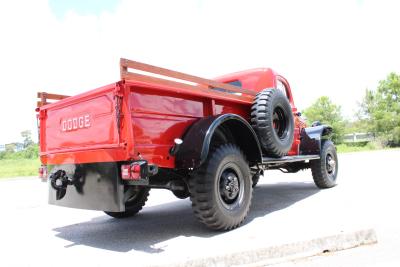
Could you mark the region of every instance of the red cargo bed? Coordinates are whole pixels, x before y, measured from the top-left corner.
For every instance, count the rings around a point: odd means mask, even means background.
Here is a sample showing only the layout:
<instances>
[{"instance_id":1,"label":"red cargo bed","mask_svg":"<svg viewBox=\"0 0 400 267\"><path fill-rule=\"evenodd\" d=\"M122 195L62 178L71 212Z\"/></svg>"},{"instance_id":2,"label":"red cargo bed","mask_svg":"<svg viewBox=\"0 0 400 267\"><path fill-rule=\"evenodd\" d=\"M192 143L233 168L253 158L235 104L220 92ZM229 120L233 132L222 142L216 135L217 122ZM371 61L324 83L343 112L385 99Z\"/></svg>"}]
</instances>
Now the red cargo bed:
<instances>
[{"instance_id":1,"label":"red cargo bed","mask_svg":"<svg viewBox=\"0 0 400 267\"><path fill-rule=\"evenodd\" d=\"M40 120L40 155L43 164L54 164L108 162L135 160L143 158L161 167L174 168L174 158L169 152L174 143L174 138L181 138L184 133L193 122L205 116L227 113L235 113L248 119L250 112L250 105L256 92L227 84L123 59L121 59L121 81L71 97L39 93L41 100L38 104L38 116ZM47 103L46 95L49 100L53 97L59 101L53 103ZM134 70L142 73L131 72Z\"/></svg>"}]
</instances>

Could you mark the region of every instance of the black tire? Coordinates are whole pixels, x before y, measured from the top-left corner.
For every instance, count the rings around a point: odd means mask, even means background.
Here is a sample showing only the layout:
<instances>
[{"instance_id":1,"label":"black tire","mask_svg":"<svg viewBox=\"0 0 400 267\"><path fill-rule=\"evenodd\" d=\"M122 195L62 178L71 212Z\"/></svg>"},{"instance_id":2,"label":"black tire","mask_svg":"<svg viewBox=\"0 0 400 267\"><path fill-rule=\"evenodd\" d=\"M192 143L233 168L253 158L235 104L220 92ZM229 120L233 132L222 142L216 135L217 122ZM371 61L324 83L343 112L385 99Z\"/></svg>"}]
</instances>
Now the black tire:
<instances>
[{"instance_id":1,"label":"black tire","mask_svg":"<svg viewBox=\"0 0 400 267\"><path fill-rule=\"evenodd\" d=\"M134 187L130 186L132 187L126 187L125 192L125 211L121 212L114 212L104 211L106 214L110 216L118 219L131 217L138 213L143 207L148 199L150 188L140 187Z\"/></svg>"},{"instance_id":2,"label":"black tire","mask_svg":"<svg viewBox=\"0 0 400 267\"><path fill-rule=\"evenodd\" d=\"M192 202L192 207L197 218L208 227L215 230L230 230L239 226L248 214L250 208L252 196L252 183L249 166L243 154L237 146L230 144L226 144L217 148L211 152L207 161L195 171L191 175L189 182L190 198Z\"/></svg>"},{"instance_id":3,"label":"black tire","mask_svg":"<svg viewBox=\"0 0 400 267\"><path fill-rule=\"evenodd\" d=\"M189 191L171 191L174 195L176 197L180 199L185 199L189 197L190 195Z\"/></svg>"},{"instance_id":4,"label":"black tire","mask_svg":"<svg viewBox=\"0 0 400 267\"><path fill-rule=\"evenodd\" d=\"M294 136L294 120L291 106L286 96L278 90L273 88L271 89L266 89L258 93L252 105L251 112L251 124L257 134L261 144L261 146L265 154L272 157L281 157L287 154L290 149L291 148Z\"/></svg>"},{"instance_id":5,"label":"black tire","mask_svg":"<svg viewBox=\"0 0 400 267\"><path fill-rule=\"evenodd\" d=\"M312 174L314 182L315 182L316 186L322 189L334 187L338 183L336 183L338 171L338 159L336 149L332 141L327 140L322 143L321 153L320 154L321 158L317 160L310 161Z\"/></svg>"},{"instance_id":6,"label":"black tire","mask_svg":"<svg viewBox=\"0 0 400 267\"><path fill-rule=\"evenodd\" d=\"M260 179L260 174L259 172L255 172L257 173L253 174L252 179L252 187L255 188L258 183Z\"/></svg>"}]
</instances>

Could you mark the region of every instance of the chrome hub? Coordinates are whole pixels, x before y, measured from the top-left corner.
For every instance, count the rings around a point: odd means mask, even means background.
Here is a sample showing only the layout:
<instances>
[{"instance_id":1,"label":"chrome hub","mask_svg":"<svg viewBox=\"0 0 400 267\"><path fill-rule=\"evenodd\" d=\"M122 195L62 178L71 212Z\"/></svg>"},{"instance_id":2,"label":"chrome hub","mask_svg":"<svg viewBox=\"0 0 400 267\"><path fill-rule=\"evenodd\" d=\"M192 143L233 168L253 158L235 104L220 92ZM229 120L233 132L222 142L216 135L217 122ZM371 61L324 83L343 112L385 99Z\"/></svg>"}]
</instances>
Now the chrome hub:
<instances>
[{"instance_id":1,"label":"chrome hub","mask_svg":"<svg viewBox=\"0 0 400 267\"><path fill-rule=\"evenodd\" d=\"M235 200L238 195L240 190L238 177L233 173L231 172L227 172L229 173L223 173L221 178L220 191L221 195L223 199L228 202L233 202L231 201Z\"/></svg>"},{"instance_id":2,"label":"chrome hub","mask_svg":"<svg viewBox=\"0 0 400 267\"><path fill-rule=\"evenodd\" d=\"M329 174L331 174L335 172L336 165L336 161L335 160L332 156L333 155L328 154L326 160L326 167Z\"/></svg>"}]
</instances>

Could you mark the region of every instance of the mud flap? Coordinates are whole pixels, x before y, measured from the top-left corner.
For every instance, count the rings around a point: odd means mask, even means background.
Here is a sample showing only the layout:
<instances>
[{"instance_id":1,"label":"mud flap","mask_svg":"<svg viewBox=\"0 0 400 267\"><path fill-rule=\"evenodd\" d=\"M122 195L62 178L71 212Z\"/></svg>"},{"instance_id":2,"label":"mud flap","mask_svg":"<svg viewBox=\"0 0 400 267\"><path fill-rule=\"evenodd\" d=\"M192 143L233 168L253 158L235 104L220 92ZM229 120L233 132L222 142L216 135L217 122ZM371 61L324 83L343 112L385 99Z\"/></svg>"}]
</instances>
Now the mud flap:
<instances>
[{"instance_id":1,"label":"mud flap","mask_svg":"<svg viewBox=\"0 0 400 267\"><path fill-rule=\"evenodd\" d=\"M107 211L118 212L125 211L125 206L123 202L124 187L119 176L118 164L114 162L106 163L72 164L54 165L50 166L51 171L50 178L48 182L49 190L49 204L67 207L85 209ZM53 175L57 173L57 178Z\"/></svg>"}]
</instances>

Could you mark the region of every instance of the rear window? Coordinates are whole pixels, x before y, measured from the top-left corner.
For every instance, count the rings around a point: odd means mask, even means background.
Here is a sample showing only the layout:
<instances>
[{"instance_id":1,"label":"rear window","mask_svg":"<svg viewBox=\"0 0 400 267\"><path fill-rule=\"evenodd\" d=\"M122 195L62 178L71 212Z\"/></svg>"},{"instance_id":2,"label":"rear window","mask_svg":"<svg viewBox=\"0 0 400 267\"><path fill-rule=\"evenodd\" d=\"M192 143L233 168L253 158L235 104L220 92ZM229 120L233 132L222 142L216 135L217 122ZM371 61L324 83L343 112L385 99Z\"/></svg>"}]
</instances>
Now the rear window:
<instances>
[{"instance_id":1,"label":"rear window","mask_svg":"<svg viewBox=\"0 0 400 267\"><path fill-rule=\"evenodd\" d=\"M227 83L235 86L242 87L242 85L241 81L237 80Z\"/></svg>"},{"instance_id":2,"label":"rear window","mask_svg":"<svg viewBox=\"0 0 400 267\"><path fill-rule=\"evenodd\" d=\"M225 83L228 84L235 86L242 87L242 84L240 80L235 80L233 81ZM232 92L228 90L226 90L222 88L221 88L213 87L215 88L211 88L218 91L230 93L237 94L236 92Z\"/></svg>"}]
</instances>

